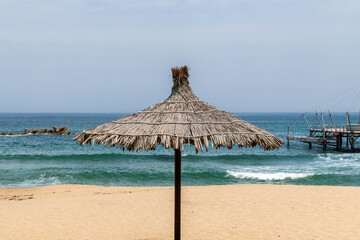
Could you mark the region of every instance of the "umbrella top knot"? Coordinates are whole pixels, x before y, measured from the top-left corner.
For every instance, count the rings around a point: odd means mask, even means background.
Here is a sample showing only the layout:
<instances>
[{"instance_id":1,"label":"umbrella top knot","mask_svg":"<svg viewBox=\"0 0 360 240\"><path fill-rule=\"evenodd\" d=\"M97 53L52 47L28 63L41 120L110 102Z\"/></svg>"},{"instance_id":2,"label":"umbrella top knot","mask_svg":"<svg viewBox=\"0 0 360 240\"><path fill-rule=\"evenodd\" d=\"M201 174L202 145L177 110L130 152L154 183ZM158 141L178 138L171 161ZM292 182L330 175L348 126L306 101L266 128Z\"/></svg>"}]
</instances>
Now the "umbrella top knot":
<instances>
[{"instance_id":1,"label":"umbrella top knot","mask_svg":"<svg viewBox=\"0 0 360 240\"><path fill-rule=\"evenodd\" d=\"M188 68L186 65L182 67L177 67L177 66L172 68L172 74L174 86L184 86L182 85L188 86L189 84L189 80L188 82L189 73Z\"/></svg>"}]
</instances>

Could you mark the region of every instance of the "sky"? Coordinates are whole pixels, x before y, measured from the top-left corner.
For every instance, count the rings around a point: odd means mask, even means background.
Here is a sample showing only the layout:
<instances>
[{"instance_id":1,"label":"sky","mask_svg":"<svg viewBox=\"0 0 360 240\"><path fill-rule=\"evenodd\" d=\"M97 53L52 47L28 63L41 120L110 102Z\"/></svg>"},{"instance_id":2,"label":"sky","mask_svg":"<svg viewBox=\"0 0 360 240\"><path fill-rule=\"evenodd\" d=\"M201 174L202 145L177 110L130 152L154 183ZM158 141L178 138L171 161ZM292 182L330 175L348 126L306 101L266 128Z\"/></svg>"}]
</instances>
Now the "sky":
<instances>
[{"instance_id":1,"label":"sky","mask_svg":"<svg viewBox=\"0 0 360 240\"><path fill-rule=\"evenodd\" d=\"M171 67L187 65L190 69L190 84L195 94L203 100L221 109L231 112L262 112L353 111L360 110L360 0L184 0L180 1L164 0L71 0L54 1L26 0L10 1L0 0L0 112L136 112L166 99L170 94L172 85Z\"/></svg>"}]
</instances>

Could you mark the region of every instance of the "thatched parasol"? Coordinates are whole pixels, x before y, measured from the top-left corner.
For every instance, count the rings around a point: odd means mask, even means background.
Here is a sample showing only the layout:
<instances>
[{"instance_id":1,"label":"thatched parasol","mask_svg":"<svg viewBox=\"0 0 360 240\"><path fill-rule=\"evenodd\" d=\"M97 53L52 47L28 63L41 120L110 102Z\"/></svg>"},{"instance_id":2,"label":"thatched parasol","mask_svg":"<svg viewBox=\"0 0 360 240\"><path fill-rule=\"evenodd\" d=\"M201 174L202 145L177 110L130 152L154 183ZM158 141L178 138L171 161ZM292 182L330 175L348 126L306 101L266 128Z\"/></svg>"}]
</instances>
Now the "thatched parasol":
<instances>
[{"instance_id":1,"label":"thatched parasol","mask_svg":"<svg viewBox=\"0 0 360 240\"><path fill-rule=\"evenodd\" d=\"M166 148L173 148L175 151L175 239L180 239L180 216L181 182L181 150L183 150L185 144L194 145L196 152L206 150L210 147L226 147L230 150L235 143L240 147L255 147L257 145L266 150L272 150L278 148L283 144L282 140L262 129L248 123L229 113L220 110L196 97L190 88L188 79L189 75L187 66L172 68L173 83L174 83L171 94L167 99L144 110L139 112L122 118L84 131L78 134L74 139L81 145L86 143L94 145L95 143L100 144L119 147L132 151L141 149L145 151L150 150L154 150L159 143Z\"/></svg>"}]
</instances>

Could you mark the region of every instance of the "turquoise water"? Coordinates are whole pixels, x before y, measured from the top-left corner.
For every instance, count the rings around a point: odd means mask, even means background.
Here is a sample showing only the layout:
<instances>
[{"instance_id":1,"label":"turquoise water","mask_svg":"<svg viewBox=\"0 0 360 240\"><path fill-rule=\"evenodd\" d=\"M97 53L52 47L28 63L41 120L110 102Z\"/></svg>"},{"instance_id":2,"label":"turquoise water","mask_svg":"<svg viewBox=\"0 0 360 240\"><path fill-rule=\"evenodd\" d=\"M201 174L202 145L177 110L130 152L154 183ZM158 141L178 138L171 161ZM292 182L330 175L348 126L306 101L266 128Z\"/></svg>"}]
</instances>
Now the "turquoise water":
<instances>
[{"instance_id":1,"label":"turquoise water","mask_svg":"<svg viewBox=\"0 0 360 240\"><path fill-rule=\"evenodd\" d=\"M0 187L23 187L62 184L85 184L111 186L173 186L174 162L173 151L164 149L160 146L154 151L134 153L118 149L101 146L95 146L93 150L88 146L81 147L72 140L73 136L41 135L29 135L21 136L0 136ZM291 143L289 150L285 145L274 151L264 151L260 149L240 149L235 146L232 150L224 149L212 150L196 154L193 147L187 147L183 153L182 164L182 185L191 185L256 184L284 184L360 186L360 153L339 153L334 151L322 152L321 148L308 149L307 145L299 143ZM49 128L66 125L73 132L78 132L122 117L127 114L12 114L0 113L0 131L23 132L24 128ZM307 128L300 113L236 113L242 119L267 130L283 139L287 138L287 126L290 125L292 134L307 134ZM334 120L338 124L345 124L345 113L333 113ZM317 124L315 117L312 113L308 117L310 124ZM352 121L357 122L358 114L352 113ZM326 116L325 121L331 122Z\"/></svg>"}]
</instances>

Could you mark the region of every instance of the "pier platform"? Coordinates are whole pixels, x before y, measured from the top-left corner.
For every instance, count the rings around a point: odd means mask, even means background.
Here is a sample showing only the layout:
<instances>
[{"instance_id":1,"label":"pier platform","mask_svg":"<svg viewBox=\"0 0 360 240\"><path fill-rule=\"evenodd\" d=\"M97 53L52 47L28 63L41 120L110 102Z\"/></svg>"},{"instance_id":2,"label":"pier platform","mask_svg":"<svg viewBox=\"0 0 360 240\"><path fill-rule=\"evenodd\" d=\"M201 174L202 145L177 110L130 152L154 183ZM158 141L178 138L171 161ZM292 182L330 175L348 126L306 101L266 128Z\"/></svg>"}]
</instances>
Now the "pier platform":
<instances>
[{"instance_id":1,"label":"pier platform","mask_svg":"<svg viewBox=\"0 0 360 240\"><path fill-rule=\"evenodd\" d=\"M332 125L328 125L322 124L318 117L320 125L316 125L310 126L305 116L303 115L309 129L309 136L296 136L290 135L290 127L288 127L287 144L289 146L291 141L295 141L309 144L309 148L312 148L313 144L321 145L324 151L330 146L335 148L335 150L340 151L349 150L353 152L355 151L355 142L359 139L360 135L360 124L347 124L342 126ZM348 123L350 123L349 117L347 112Z\"/></svg>"}]
</instances>

